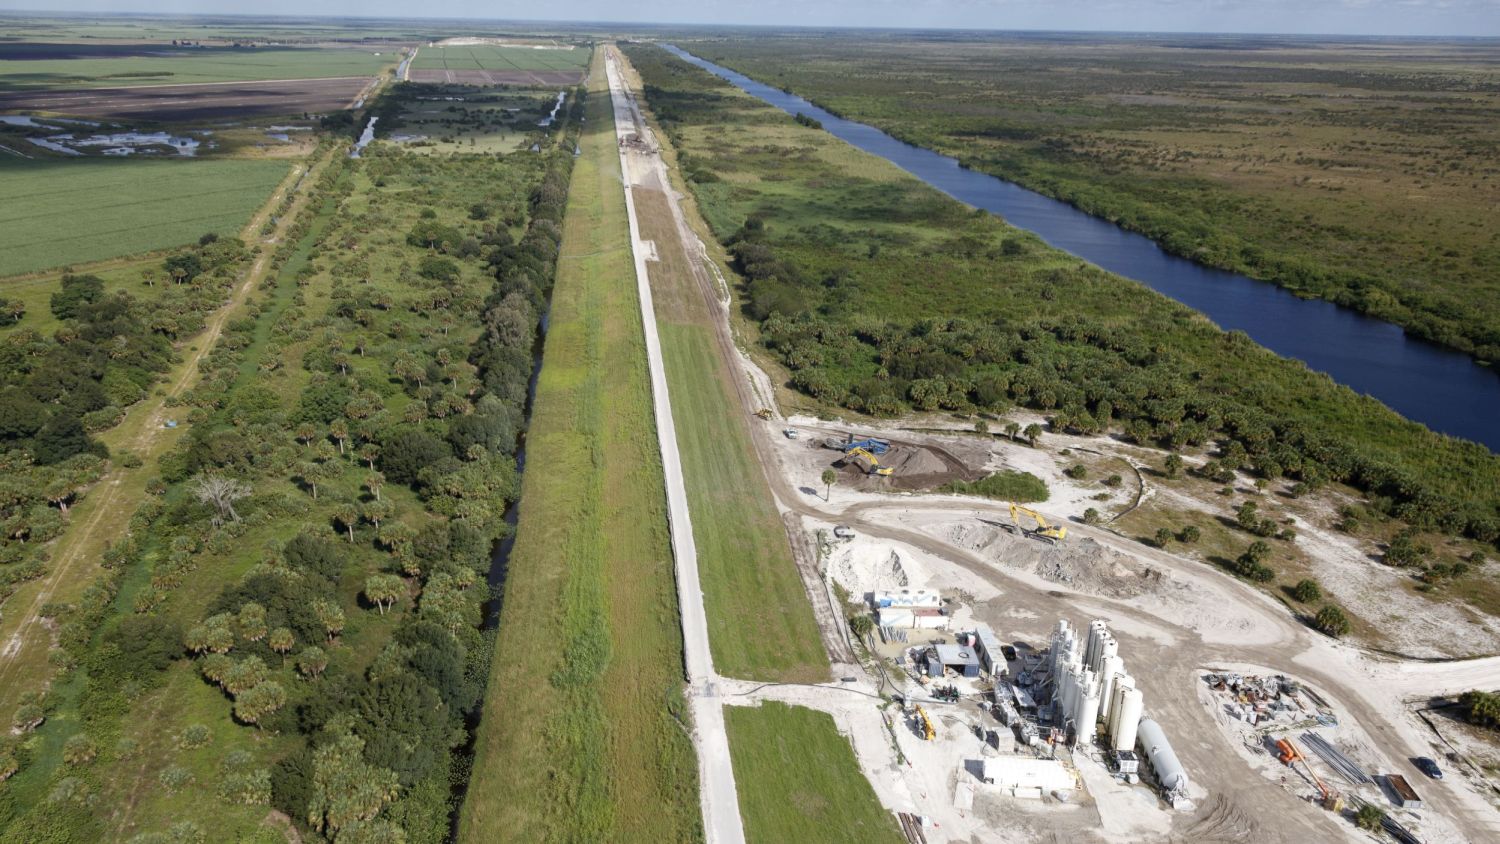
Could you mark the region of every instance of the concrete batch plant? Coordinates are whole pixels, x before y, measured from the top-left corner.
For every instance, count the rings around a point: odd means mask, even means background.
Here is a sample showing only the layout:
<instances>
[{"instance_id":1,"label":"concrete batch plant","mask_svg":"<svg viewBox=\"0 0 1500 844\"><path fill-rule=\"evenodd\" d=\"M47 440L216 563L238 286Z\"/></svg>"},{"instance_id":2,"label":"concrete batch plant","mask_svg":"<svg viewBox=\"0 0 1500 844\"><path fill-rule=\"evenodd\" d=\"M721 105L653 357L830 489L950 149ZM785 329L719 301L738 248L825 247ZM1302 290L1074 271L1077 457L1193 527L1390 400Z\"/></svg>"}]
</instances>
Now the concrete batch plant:
<instances>
[{"instance_id":1,"label":"concrete batch plant","mask_svg":"<svg viewBox=\"0 0 1500 844\"><path fill-rule=\"evenodd\" d=\"M1053 723L1073 733L1077 742L1100 742L1110 752L1118 774L1133 782L1138 758L1144 760L1170 802L1182 808L1186 803L1189 779L1158 722L1144 717L1144 697L1127 671L1117 643L1103 620L1092 621L1082 638L1065 619L1060 619L1052 634L1045 662L1051 685L1051 710ZM1133 753L1139 746L1140 756Z\"/></svg>"}]
</instances>

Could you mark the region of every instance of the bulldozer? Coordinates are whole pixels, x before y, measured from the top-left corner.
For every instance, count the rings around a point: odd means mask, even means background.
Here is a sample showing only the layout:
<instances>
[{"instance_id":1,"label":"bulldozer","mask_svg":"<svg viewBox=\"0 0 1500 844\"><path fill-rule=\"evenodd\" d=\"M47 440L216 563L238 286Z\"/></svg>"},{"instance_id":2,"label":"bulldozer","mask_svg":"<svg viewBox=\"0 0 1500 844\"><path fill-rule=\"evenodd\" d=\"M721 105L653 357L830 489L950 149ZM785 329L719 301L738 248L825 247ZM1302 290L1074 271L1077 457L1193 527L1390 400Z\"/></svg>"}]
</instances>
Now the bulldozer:
<instances>
[{"instance_id":1,"label":"bulldozer","mask_svg":"<svg viewBox=\"0 0 1500 844\"><path fill-rule=\"evenodd\" d=\"M1052 525L1038 512L1011 502L1010 510L1015 530L1035 538L1041 539L1055 545L1062 543L1065 539L1067 534L1067 527L1062 525ZM1036 522L1036 528L1028 529L1021 524L1021 518L1023 514Z\"/></svg>"},{"instance_id":2,"label":"bulldozer","mask_svg":"<svg viewBox=\"0 0 1500 844\"><path fill-rule=\"evenodd\" d=\"M760 408L753 414L760 419L769 421L774 415L772 410L768 408Z\"/></svg>"},{"instance_id":3,"label":"bulldozer","mask_svg":"<svg viewBox=\"0 0 1500 844\"><path fill-rule=\"evenodd\" d=\"M856 447L846 451L846 459L853 460L868 474L886 477L891 476L894 471L893 467L881 465L877 457L869 451L863 448Z\"/></svg>"},{"instance_id":4,"label":"bulldozer","mask_svg":"<svg viewBox=\"0 0 1500 844\"><path fill-rule=\"evenodd\" d=\"M1323 781L1315 772L1300 749L1289 739L1284 738L1276 741L1275 746L1278 752L1278 760L1289 767L1295 769L1295 763L1300 761L1319 793L1319 803L1326 809L1336 813L1342 811L1345 805L1341 794Z\"/></svg>"}]
</instances>

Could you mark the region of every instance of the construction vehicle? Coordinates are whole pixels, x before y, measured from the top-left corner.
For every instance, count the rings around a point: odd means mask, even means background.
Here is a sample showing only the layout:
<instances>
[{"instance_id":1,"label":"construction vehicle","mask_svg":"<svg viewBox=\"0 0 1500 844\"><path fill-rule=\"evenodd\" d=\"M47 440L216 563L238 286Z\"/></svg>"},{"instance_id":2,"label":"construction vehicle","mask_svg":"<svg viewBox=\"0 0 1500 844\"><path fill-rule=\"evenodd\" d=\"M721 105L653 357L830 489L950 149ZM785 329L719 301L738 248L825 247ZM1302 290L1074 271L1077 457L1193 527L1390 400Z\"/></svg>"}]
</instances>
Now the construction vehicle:
<instances>
[{"instance_id":1,"label":"construction vehicle","mask_svg":"<svg viewBox=\"0 0 1500 844\"><path fill-rule=\"evenodd\" d=\"M856 448L860 448L868 451L878 456L883 455L891 448L888 442L871 437L867 437L862 439L856 440L852 439L846 443L844 447L846 451L852 450Z\"/></svg>"},{"instance_id":2,"label":"construction vehicle","mask_svg":"<svg viewBox=\"0 0 1500 844\"><path fill-rule=\"evenodd\" d=\"M1300 761L1319 792L1320 797L1319 802L1326 810L1340 812L1344 807L1343 797L1320 779L1298 747L1287 738L1276 740L1275 746L1278 752L1279 761L1295 770L1295 763Z\"/></svg>"},{"instance_id":3,"label":"construction vehicle","mask_svg":"<svg viewBox=\"0 0 1500 844\"><path fill-rule=\"evenodd\" d=\"M916 718L923 731L925 740L930 741L934 740L936 736L935 726L923 708L919 704L915 708Z\"/></svg>"},{"instance_id":4,"label":"construction vehicle","mask_svg":"<svg viewBox=\"0 0 1500 844\"><path fill-rule=\"evenodd\" d=\"M890 443L871 437L856 440L850 435L845 438L830 437L823 440L823 446L832 450L848 453L856 449L863 449L877 456L885 454L890 448Z\"/></svg>"},{"instance_id":5,"label":"construction vehicle","mask_svg":"<svg viewBox=\"0 0 1500 844\"><path fill-rule=\"evenodd\" d=\"M894 471L893 467L882 466L876 456L863 448L853 448L846 452L846 459L854 460L867 474L881 476L891 476Z\"/></svg>"},{"instance_id":6,"label":"construction vehicle","mask_svg":"<svg viewBox=\"0 0 1500 844\"><path fill-rule=\"evenodd\" d=\"M763 420L770 420L774 415L772 410L768 408L762 408L754 412L755 416Z\"/></svg>"},{"instance_id":7,"label":"construction vehicle","mask_svg":"<svg viewBox=\"0 0 1500 844\"><path fill-rule=\"evenodd\" d=\"M1050 525L1041 514L1028 508L1011 503L1010 510L1015 530L1050 543L1056 545L1064 541L1067 533L1067 527L1062 525ZM1036 528L1029 530L1021 524L1021 514L1026 515L1036 522Z\"/></svg>"}]
</instances>

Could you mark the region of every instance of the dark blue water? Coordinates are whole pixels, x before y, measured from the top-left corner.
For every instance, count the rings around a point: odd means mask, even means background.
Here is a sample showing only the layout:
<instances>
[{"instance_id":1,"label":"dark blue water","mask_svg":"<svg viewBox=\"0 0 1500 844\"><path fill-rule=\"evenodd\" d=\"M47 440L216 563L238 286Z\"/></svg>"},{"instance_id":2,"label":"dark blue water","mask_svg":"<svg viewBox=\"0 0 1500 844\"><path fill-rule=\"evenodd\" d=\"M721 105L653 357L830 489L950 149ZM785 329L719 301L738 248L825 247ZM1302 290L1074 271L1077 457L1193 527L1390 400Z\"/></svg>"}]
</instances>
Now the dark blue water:
<instances>
[{"instance_id":1,"label":"dark blue water","mask_svg":"<svg viewBox=\"0 0 1500 844\"><path fill-rule=\"evenodd\" d=\"M798 97L692 55L674 46L664 45L672 53L727 80L751 94L791 114L802 113L820 120L829 133L867 152L878 155L956 199L1001 216L1010 224L1035 233L1054 247L1079 256L1107 270L1138 281L1205 314L1225 330L1239 330L1280 355L1300 360L1359 392L1373 396L1405 416L1445 433L1479 442L1500 452L1500 373L1477 364L1467 356L1408 336L1397 326L1324 301L1300 299L1283 289L1248 277L1206 267L1167 253L1150 240L1055 200L989 175L961 168L955 159L901 142L871 126L843 119Z\"/></svg>"}]
</instances>

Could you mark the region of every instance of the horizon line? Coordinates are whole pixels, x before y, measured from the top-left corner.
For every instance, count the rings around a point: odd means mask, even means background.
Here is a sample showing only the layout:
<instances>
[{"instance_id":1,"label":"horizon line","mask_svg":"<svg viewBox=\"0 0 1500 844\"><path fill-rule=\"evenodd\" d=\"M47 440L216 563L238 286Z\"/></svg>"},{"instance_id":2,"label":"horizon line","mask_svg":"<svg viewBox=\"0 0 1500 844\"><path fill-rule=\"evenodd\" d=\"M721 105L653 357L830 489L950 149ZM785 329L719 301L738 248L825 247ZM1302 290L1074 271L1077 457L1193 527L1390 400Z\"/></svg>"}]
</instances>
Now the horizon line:
<instances>
[{"instance_id":1,"label":"horizon line","mask_svg":"<svg viewBox=\"0 0 1500 844\"><path fill-rule=\"evenodd\" d=\"M622 27L781 30L913 33L934 32L951 33L998 34L1014 33L1075 35L1184 36L1188 35L1291 38L1312 39L1325 38L1425 40L1500 41L1500 32L1485 35L1328 32L1308 32L1216 30L1004 28L937 26L763 24L689 21L621 21L577 19L451 16L443 15L421 17L398 15L334 15L260 14L244 12L156 12L140 10L101 11L25 9L0 6L0 17L24 15L43 18L84 17L187 19L233 18L269 21L353 21L464 22L504 24Z\"/></svg>"}]
</instances>

